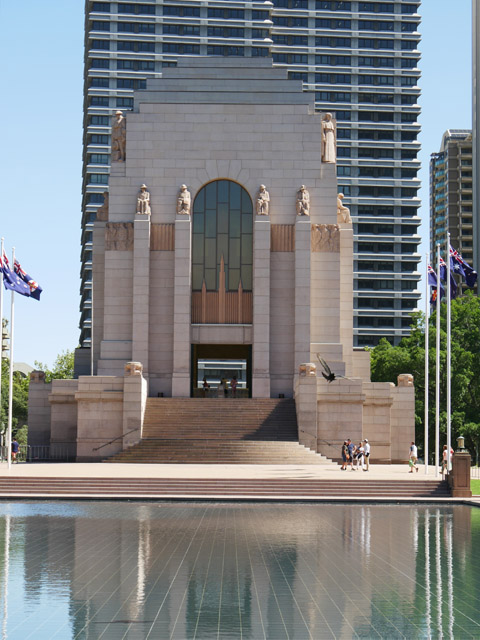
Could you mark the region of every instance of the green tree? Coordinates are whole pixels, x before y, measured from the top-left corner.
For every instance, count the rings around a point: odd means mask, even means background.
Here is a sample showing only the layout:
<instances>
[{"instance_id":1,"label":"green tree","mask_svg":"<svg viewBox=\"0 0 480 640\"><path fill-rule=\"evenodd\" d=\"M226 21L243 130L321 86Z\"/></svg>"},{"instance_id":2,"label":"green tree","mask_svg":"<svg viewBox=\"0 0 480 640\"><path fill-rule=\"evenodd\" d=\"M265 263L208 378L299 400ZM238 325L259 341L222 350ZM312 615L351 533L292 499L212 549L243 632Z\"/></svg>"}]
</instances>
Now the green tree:
<instances>
[{"instance_id":1,"label":"green tree","mask_svg":"<svg viewBox=\"0 0 480 640\"><path fill-rule=\"evenodd\" d=\"M28 378L23 377L19 372L13 372L12 414L12 432L14 436L18 436L19 424L22 425L27 420L28 412L28 388L29 382ZM2 430L6 430L8 422L9 376L9 360L3 357L1 370L2 380L0 412L0 426Z\"/></svg>"},{"instance_id":2,"label":"green tree","mask_svg":"<svg viewBox=\"0 0 480 640\"><path fill-rule=\"evenodd\" d=\"M74 368L74 351L67 350L61 352L56 358L51 369L45 365L35 360L35 368L45 372L45 380L47 383L54 379L69 379L73 378Z\"/></svg>"},{"instance_id":3,"label":"green tree","mask_svg":"<svg viewBox=\"0 0 480 640\"><path fill-rule=\"evenodd\" d=\"M451 374L452 404L452 442L458 435L465 435L468 449L474 452L480 447L480 299L468 291L465 295L451 302ZM371 351L372 381L388 381L395 382L399 373L413 373L415 380L415 414L416 436L419 445L423 442L424 422L425 377L424 373L425 353L425 318L423 313L415 313L412 317L412 327L411 334L394 347L384 339ZM429 440L432 453L434 449L435 427L436 316L435 309L430 317L428 354L429 360ZM446 440L446 390L447 386L446 353L447 340L446 325L446 304L442 302L440 312L440 429L442 436L442 445Z\"/></svg>"}]
</instances>

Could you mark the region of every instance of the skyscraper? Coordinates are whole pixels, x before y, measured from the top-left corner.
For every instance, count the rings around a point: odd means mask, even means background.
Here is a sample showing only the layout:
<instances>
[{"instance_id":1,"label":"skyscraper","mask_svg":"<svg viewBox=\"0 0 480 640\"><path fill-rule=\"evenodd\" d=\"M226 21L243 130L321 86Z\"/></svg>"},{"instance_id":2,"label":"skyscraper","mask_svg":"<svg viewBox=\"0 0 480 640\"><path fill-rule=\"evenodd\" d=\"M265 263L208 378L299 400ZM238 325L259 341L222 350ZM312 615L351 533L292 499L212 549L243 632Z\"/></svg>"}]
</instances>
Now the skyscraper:
<instances>
[{"instance_id":1,"label":"skyscraper","mask_svg":"<svg viewBox=\"0 0 480 640\"><path fill-rule=\"evenodd\" d=\"M439 152L432 154L430 162L430 236L432 263L436 258L436 244L441 243L442 250L446 247L448 231L451 235L451 244L469 264L473 265L472 158L472 132L468 130L458 130L452 129L446 131L443 136Z\"/></svg>"},{"instance_id":2,"label":"skyscraper","mask_svg":"<svg viewBox=\"0 0 480 640\"><path fill-rule=\"evenodd\" d=\"M396 344L409 330L409 314L418 302L418 225L417 172L419 95L418 0L371 2L328 0L285 0L265 1L209 0L151 0L124 2L101 2L86 0L86 19L81 295L81 344L89 347L92 304L91 295L91 227L107 189L110 157L110 122L116 110L128 111L133 105L132 91L145 88L147 79L161 75L163 67L174 66L180 56L273 56L274 64L288 67L290 77L304 81L304 90L314 92L317 110L331 111L337 119L339 189L343 192L355 222L354 285L355 345L376 344L383 335Z\"/></svg>"}]
</instances>

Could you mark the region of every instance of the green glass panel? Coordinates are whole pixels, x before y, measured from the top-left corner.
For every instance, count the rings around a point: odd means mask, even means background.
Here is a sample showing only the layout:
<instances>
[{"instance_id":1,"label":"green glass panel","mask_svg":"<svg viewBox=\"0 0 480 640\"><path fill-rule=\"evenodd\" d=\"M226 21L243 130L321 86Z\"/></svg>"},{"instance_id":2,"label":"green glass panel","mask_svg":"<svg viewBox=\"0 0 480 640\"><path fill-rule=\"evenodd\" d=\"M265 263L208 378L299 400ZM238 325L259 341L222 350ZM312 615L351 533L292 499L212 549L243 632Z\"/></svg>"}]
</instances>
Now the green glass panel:
<instances>
[{"instance_id":1,"label":"green glass panel","mask_svg":"<svg viewBox=\"0 0 480 640\"><path fill-rule=\"evenodd\" d=\"M205 217L203 212L199 213L195 211L193 215L193 232L196 233L203 233L204 231L204 223Z\"/></svg>"},{"instance_id":2,"label":"green glass panel","mask_svg":"<svg viewBox=\"0 0 480 640\"><path fill-rule=\"evenodd\" d=\"M218 223L217 233L228 233L229 218L227 205L219 205L218 219L217 223ZM224 207L226 209L223 211L221 211L220 207Z\"/></svg>"},{"instance_id":3,"label":"green glass panel","mask_svg":"<svg viewBox=\"0 0 480 640\"><path fill-rule=\"evenodd\" d=\"M192 262L198 264L203 264L204 258L204 238L203 234L193 234L192 253Z\"/></svg>"},{"instance_id":4,"label":"green glass panel","mask_svg":"<svg viewBox=\"0 0 480 640\"><path fill-rule=\"evenodd\" d=\"M242 253L241 258L243 264L252 264L253 247L252 236L251 234L242 234Z\"/></svg>"},{"instance_id":5,"label":"green glass panel","mask_svg":"<svg viewBox=\"0 0 480 640\"><path fill-rule=\"evenodd\" d=\"M217 201L217 195L216 182L213 182L205 186L205 209L215 209Z\"/></svg>"},{"instance_id":6,"label":"green glass panel","mask_svg":"<svg viewBox=\"0 0 480 640\"><path fill-rule=\"evenodd\" d=\"M238 288L239 283L240 279L240 269L234 269L230 268L229 271L229 276L228 289L231 291L236 291Z\"/></svg>"},{"instance_id":7,"label":"green glass panel","mask_svg":"<svg viewBox=\"0 0 480 640\"><path fill-rule=\"evenodd\" d=\"M216 269L214 268L212 269L206 269L205 272L205 278L206 286L207 290L213 291L217 290Z\"/></svg>"},{"instance_id":8,"label":"green glass panel","mask_svg":"<svg viewBox=\"0 0 480 640\"><path fill-rule=\"evenodd\" d=\"M218 202L221 203L227 203L229 199L229 181L224 180L220 180L217 184L218 184Z\"/></svg>"},{"instance_id":9,"label":"green glass panel","mask_svg":"<svg viewBox=\"0 0 480 640\"><path fill-rule=\"evenodd\" d=\"M207 209L205 215L206 219L205 228L205 234L207 238L215 238L217 231L217 223L216 210L212 209Z\"/></svg>"},{"instance_id":10,"label":"green glass panel","mask_svg":"<svg viewBox=\"0 0 480 640\"><path fill-rule=\"evenodd\" d=\"M241 272L242 286L245 291L252 291L252 265L242 265Z\"/></svg>"},{"instance_id":11,"label":"green glass panel","mask_svg":"<svg viewBox=\"0 0 480 640\"><path fill-rule=\"evenodd\" d=\"M193 264L192 273L192 288L197 291L201 290L203 281L203 264L199 266Z\"/></svg>"},{"instance_id":12,"label":"green glass panel","mask_svg":"<svg viewBox=\"0 0 480 640\"><path fill-rule=\"evenodd\" d=\"M231 268L240 268L240 239L230 238L229 245L229 263Z\"/></svg>"},{"instance_id":13,"label":"green glass panel","mask_svg":"<svg viewBox=\"0 0 480 640\"><path fill-rule=\"evenodd\" d=\"M205 207L205 189L201 189L199 193L197 195L194 201L194 213L201 212L203 212Z\"/></svg>"},{"instance_id":14,"label":"green glass panel","mask_svg":"<svg viewBox=\"0 0 480 640\"><path fill-rule=\"evenodd\" d=\"M215 268L216 264L216 242L215 238L211 239L206 237L205 244L205 268Z\"/></svg>"},{"instance_id":15,"label":"green glass panel","mask_svg":"<svg viewBox=\"0 0 480 640\"><path fill-rule=\"evenodd\" d=\"M252 233L253 217L251 213L245 214L247 213L243 213L242 216L242 233Z\"/></svg>"},{"instance_id":16,"label":"green glass panel","mask_svg":"<svg viewBox=\"0 0 480 640\"><path fill-rule=\"evenodd\" d=\"M242 199L242 204L241 208L243 213L252 213L253 209L252 208L252 203L249 195L243 188L241 193Z\"/></svg>"},{"instance_id":17,"label":"green glass panel","mask_svg":"<svg viewBox=\"0 0 480 640\"><path fill-rule=\"evenodd\" d=\"M230 207L233 209L241 209L241 196L242 188L237 184L232 182L230 185Z\"/></svg>"},{"instance_id":18,"label":"green glass panel","mask_svg":"<svg viewBox=\"0 0 480 640\"><path fill-rule=\"evenodd\" d=\"M217 264L220 264L222 254L225 262L228 263L229 261L229 255L228 251L229 247L228 242L228 234L219 234L217 237Z\"/></svg>"},{"instance_id":19,"label":"green glass panel","mask_svg":"<svg viewBox=\"0 0 480 640\"><path fill-rule=\"evenodd\" d=\"M236 238L240 238L240 226L241 218L239 210L230 210L230 237Z\"/></svg>"}]
</instances>

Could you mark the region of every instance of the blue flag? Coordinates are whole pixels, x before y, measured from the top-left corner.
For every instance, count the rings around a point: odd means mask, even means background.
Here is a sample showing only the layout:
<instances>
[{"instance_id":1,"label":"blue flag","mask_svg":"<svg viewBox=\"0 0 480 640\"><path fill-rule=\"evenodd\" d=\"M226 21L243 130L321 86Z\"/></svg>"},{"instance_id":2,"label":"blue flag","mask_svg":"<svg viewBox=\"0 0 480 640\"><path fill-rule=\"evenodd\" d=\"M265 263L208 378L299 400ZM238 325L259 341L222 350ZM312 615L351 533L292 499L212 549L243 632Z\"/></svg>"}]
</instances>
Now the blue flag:
<instances>
[{"instance_id":1,"label":"blue flag","mask_svg":"<svg viewBox=\"0 0 480 640\"><path fill-rule=\"evenodd\" d=\"M40 296L43 290L34 279L23 270L19 262L15 258L14 269L15 273L23 282L27 284L30 290L30 297L40 301Z\"/></svg>"},{"instance_id":2,"label":"blue flag","mask_svg":"<svg viewBox=\"0 0 480 640\"><path fill-rule=\"evenodd\" d=\"M19 277L11 268L5 252L3 254L0 260L4 286L8 290L10 290L25 296L30 297L30 288L27 283L23 282Z\"/></svg>"},{"instance_id":3,"label":"blue flag","mask_svg":"<svg viewBox=\"0 0 480 640\"><path fill-rule=\"evenodd\" d=\"M451 268L454 272L459 274L466 279L465 280L468 287L472 288L475 284L478 276L476 271L465 261L459 253L450 246L450 260Z\"/></svg>"},{"instance_id":4,"label":"blue flag","mask_svg":"<svg viewBox=\"0 0 480 640\"><path fill-rule=\"evenodd\" d=\"M431 298L430 302L433 304L436 300L437 292L436 294L437 284L437 275L433 268L428 264L427 274L428 278L428 284L434 288ZM445 295L445 291L443 286L440 281L440 299Z\"/></svg>"},{"instance_id":5,"label":"blue flag","mask_svg":"<svg viewBox=\"0 0 480 640\"><path fill-rule=\"evenodd\" d=\"M450 273L450 283L451 297L453 300L456 296L457 290L457 284L454 277L453 270ZM444 260L440 256L440 276L442 280L446 281L447 275L447 265Z\"/></svg>"}]
</instances>

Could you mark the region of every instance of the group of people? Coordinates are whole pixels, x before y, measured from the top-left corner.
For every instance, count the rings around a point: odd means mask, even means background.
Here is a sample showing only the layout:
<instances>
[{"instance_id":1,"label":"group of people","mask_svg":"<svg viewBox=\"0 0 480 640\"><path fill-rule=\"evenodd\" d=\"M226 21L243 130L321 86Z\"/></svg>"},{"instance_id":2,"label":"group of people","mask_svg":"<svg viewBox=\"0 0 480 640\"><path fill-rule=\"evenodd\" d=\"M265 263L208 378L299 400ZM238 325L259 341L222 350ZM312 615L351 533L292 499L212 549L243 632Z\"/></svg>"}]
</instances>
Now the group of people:
<instances>
[{"instance_id":1,"label":"group of people","mask_svg":"<svg viewBox=\"0 0 480 640\"><path fill-rule=\"evenodd\" d=\"M365 471L369 471L370 455L370 445L368 439L365 439L356 446L350 439L346 439L342 447L342 462L341 470L347 470L349 466L353 472L359 469L363 469Z\"/></svg>"},{"instance_id":2,"label":"group of people","mask_svg":"<svg viewBox=\"0 0 480 640\"><path fill-rule=\"evenodd\" d=\"M229 384L231 389L232 393L232 397L236 397L236 391L238 384L237 376L233 376L229 383L228 381L226 378L222 378L217 388L217 393L219 397L222 395L227 398L228 392ZM203 397L206 397L210 388L210 385L204 376L202 383L203 393Z\"/></svg>"},{"instance_id":3,"label":"group of people","mask_svg":"<svg viewBox=\"0 0 480 640\"><path fill-rule=\"evenodd\" d=\"M409 473L413 473L414 469L418 472L418 467L417 463L418 459L418 451L415 442L411 442L409 453ZM451 462L454 451L451 447L450 451L450 457L448 454L448 448L446 444L443 446L442 459L442 476L448 471L449 463L449 457Z\"/></svg>"}]
</instances>

